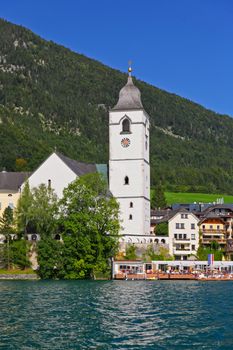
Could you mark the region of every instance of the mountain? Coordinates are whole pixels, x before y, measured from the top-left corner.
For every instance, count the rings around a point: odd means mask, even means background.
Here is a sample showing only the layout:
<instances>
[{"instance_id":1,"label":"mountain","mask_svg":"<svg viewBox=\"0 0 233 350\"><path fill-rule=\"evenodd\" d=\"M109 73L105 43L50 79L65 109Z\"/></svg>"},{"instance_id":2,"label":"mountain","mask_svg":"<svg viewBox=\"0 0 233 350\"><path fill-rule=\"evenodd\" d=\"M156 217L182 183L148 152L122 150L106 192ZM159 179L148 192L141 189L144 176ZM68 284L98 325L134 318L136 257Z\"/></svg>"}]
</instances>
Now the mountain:
<instances>
[{"instance_id":1,"label":"mountain","mask_svg":"<svg viewBox=\"0 0 233 350\"><path fill-rule=\"evenodd\" d=\"M5 168L9 171L32 170L56 148L65 155L78 160L99 163L108 161L108 109L116 104L120 88L126 83L127 75L52 42L44 40L27 29L0 19L0 134L1 140L0 169ZM203 191L211 193L217 192L233 194L233 120L228 116L219 115L175 94L168 93L134 78L135 85L141 90L144 107L151 117L151 172L152 184L162 181L167 190L186 191Z\"/></svg>"}]
</instances>

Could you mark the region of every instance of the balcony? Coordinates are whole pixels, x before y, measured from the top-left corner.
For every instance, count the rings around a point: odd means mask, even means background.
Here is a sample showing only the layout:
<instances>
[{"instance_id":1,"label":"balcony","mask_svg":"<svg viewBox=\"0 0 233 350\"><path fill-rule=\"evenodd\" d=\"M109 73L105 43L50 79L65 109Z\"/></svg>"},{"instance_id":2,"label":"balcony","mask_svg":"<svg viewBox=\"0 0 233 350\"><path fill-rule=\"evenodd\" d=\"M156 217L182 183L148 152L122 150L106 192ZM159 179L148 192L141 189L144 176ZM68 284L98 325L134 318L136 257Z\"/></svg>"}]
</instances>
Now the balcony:
<instances>
[{"instance_id":1,"label":"balcony","mask_svg":"<svg viewBox=\"0 0 233 350\"><path fill-rule=\"evenodd\" d=\"M190 249L185 249L177 248L179 249L173 248L173 254L176 255L188 255L192 253L192 250Z\"/></svg>"},{"instance_id":2,"label":"balcony","mask_svg":"<svg viewBox=\"0 0 233 350\"><path fill-rule=\"evenodd\" d=\"M226 244L226 240L225 238L209 237L204 237L201 240L203 245L204 244L210 244L215 241L216 242L220 244Z\"/></svg>"},{"instance_id":3,"label":"balcony","mask_svg":"<svg viewBox=\"0 0 233 350\"><path fill-rule=\"evenodd\" d=\"M226 232L226 230L218 229L201 229L201 230L203 234L207 233L212 234L225 234Z\"/></svg>"},{"instance_id":4,"label":"balcony","mask_svg":"<svg viewBox=\"0 0 233 350\"><path fill-rule=\"evenodd\" d=\"M180 238L173 238L173 242L176 243L186 243L190 242L190 239Z\"/></svg>"}]
</instances>

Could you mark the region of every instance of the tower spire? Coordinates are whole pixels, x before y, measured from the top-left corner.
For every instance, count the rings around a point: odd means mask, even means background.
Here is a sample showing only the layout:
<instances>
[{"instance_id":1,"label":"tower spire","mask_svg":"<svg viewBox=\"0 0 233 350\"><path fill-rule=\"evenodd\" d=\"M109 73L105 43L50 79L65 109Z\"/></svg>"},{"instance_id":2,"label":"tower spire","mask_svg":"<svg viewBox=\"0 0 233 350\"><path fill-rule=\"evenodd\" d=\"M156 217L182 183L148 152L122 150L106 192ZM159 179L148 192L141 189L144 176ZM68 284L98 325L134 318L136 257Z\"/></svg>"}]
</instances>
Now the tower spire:
<instances>
[{"instance_id":1,"label":"tower spire","mask_svg":"<svg viewBox=\"0 0 233 350\"><path fill-rule=\"evenodd\" d=\"M132 62L130 59L128 62L128 73L131 78L132 66Z\"/></svg>"}]
</instances>

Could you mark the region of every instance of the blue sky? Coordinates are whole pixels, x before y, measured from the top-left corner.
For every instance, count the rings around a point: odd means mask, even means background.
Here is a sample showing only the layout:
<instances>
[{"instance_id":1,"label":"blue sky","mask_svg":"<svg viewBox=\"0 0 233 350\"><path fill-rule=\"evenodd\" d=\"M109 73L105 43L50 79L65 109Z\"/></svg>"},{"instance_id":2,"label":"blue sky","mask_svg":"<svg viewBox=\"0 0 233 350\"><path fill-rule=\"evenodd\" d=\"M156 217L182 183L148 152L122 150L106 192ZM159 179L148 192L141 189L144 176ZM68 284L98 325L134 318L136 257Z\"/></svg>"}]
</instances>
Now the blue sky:
<instances>
[{"instance_id":1,"label":"blue sky","mask_svg":"<svg viewBox=\"0 0 233 350\"><path fill-rule=\"evenodd\" d=\"M233 115L233 0L227 0L6 0L0 2L0 16L10 21L27 27L44 38L58 43L70 48L75 51L96 59L112 67L123 71L127 70L127 63L130 58L133 62L134 74L140 79L158 87L185 97L217 112Z\"/></svg>"}]
</instances>

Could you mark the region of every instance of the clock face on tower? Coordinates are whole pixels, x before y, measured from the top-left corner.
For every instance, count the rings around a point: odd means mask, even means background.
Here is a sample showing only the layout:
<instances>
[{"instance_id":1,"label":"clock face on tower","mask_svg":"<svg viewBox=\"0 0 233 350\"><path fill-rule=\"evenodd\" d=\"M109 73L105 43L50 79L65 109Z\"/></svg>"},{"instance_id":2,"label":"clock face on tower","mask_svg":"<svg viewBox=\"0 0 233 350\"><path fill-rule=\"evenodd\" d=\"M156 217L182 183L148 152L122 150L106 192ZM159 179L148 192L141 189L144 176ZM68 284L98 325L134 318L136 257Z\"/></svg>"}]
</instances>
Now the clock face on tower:
<instances>
[{"instance_id":1,"label":"clock face on tower","mask_svg":"<svg viewBox=\"0 0 233 350\"><path fill-rule=\"evenodd\" d=\"M123 138L121 141L122 148L123 146L125 148L130 146L130 139L128 138Z\"/></svg>"}]
</instances>

